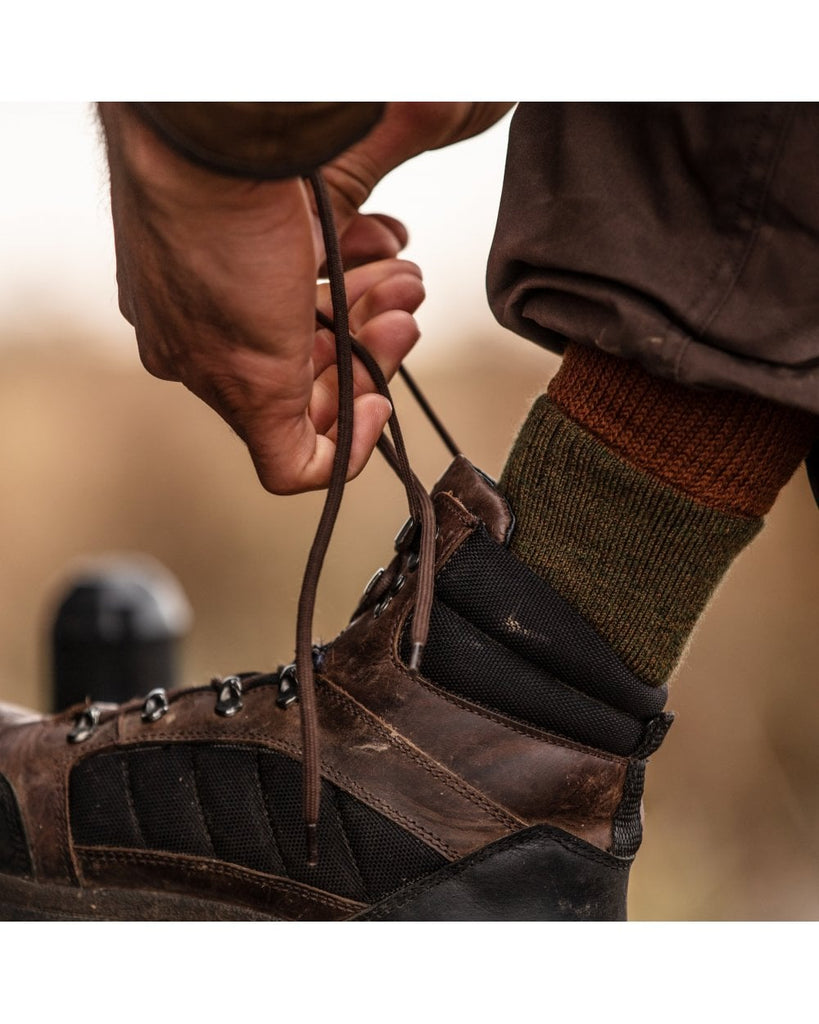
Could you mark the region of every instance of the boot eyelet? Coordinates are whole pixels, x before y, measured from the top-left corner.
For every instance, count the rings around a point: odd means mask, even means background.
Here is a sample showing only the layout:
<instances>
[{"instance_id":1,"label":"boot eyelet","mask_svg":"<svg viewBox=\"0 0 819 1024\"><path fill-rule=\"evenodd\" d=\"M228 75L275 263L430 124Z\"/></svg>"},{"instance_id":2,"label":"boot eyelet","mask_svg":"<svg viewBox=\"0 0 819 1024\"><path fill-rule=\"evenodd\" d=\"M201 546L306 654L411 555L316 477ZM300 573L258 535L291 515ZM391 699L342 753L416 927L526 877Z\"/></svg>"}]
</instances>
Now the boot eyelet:
<instances>
[{"instance_id":1,"label":"boot eyelet","mask_svg":"<svg viewBox=\"0 0 819 1024\"><path fill-rule=\"evenodd\" d=\"M400 574L393 583L390 589L390 595L393 596L397 595L406 583L406 575Z\"/></svg>"},{"instance_id":2,"label":"boot eyelet","mask_svg":"<svg viewBox=\"0 0 819 1024\"><path fill-rule=\"evenodd\" d=\"M277 706L285 710L298 700L298 681L296 675L296 668L295 664L290 664L283 669L279 676L279 691L276 700Z\"/></svg>"},{"instance_id":3,"label":"boot eyelet","mask_svg":"<svg viewBox=\"0 0 819 1024\"><path fill-rule=\"evenodd\" d=\"M218 694L215 712L224 717L231 717L243 708L242 693L242 684L240 678L234 675L226 677L221 680L216 679L212 682Z\"/></svg>"},{"instance_id":4,"label":"boot eyelet","mask_svg":"<svg viewBox=\"0 0 819 1024\"><path fill-rule=\"evenodd\" d=\"M406 569L409 573L415 572L418 566L420 559L418 552L414 551L408 556Z\"/></svg>"},{"instance_id":5,"label":"boot eyelet","mask_svg":"<svg viewBox=\"0 0 819 1024\"><path fill-rule=\"evenodd\" d=\"M147 695L143 704L141 715L142 722L151 723L156 721L163 717L167 712L169 707L166 691L162 688L156 688Z\"/></svg>"},{"instance_id":6,"label":"boot eyelet","mask_svg":"<svg viewBox=\"0 0 819 1024\"><path fill-rule=\"evenodd\" d=\"M392 595L388 595L387 597L377 604L375 606L373 610L373 618L379 618L389 605L392 599Z\"/></svg>"},{"instance_id":7,"label":"boot eyelet","mask_svg":"<svg viewBox=\"0 0 819 1024\"><path fill-rule=\"evenodd\" d=\"M80 743L88 739L96 729L100 718L100 710L96 705L92 705L75 716L74 724L68 735L68 742L73 743Z\"/></svg>"},{"instance_id":8,"label":"boot eyelet","mask_svg":"<svg viewBox=\"0 0 819 1024\"><path fill-rule=\"evenodd\" d=\"M411 515L404 523L395 538L394 543L396 552L399 552L413 541L416 535L418 526Z\"/></svg>"},{"instance_id":9,"label":"boot eyelet","mask_svg":"<svg viewBox=\"0 0 819 1024\"><path fill-rule=\"evenodd\" d=\"M383 567L375 571L368 582L363 592L363 596L366 597L370 594L378 581L383 575L385 571Z\"/></svg>"}]
</instances>

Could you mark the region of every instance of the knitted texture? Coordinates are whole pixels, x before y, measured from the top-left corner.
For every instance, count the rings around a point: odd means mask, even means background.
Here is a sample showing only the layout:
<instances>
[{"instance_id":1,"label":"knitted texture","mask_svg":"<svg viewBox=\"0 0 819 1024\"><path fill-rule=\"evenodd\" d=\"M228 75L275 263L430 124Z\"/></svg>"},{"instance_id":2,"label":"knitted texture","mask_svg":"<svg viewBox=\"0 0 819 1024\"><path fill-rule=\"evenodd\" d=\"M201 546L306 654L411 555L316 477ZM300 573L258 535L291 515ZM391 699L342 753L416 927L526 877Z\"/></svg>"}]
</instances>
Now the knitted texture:
<instances>
[{"instance_id":1,"label":"knitted texture","mask_svg":"<svg viewBox=\"0 0 819 1024\"><path fill-rule=\"evenodd\" d=\"M762 516L771 508L778 493L807 454L817 433L817 416L781 406L756 396L728 391L693 389L651 376L637 364L580 344L568 345L560 370L549 385L548 396L562 411L632 463L713 508L746 516Z\"/></svg>"},{"instance_id":2,"label":"knitted texture","mask_svg":"<svg viewBox=\"0 0 819 1024\"><path fill-rule=\"evenodd\" d=\"M567 416L545 395L534 405L513 448L499 484L516 514L516 527L510 546L515 556L554 587L584 615L620 657L643 681L656 686L669 677L701 612L731 562L761 528L761 519L710 508L650 473L630 464Z\"/></svg>"}]
</instances>

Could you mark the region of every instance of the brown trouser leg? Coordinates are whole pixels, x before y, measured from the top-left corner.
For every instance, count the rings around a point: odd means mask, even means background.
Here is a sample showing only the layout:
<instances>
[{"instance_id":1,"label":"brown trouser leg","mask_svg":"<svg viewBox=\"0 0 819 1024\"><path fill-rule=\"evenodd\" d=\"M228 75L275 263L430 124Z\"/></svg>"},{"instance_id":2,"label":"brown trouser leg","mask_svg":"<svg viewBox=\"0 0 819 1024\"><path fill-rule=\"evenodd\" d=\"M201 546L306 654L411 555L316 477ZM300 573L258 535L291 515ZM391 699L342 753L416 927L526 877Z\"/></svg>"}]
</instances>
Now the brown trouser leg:
<instances>
[{"instance_id":1,"label":"brown trouser leg","mask_svg":"<svg viewBox=\"0 0 819 1024\"><path fill-rule=\"evenodd\" d=\"M748 391L819 413L819 106L811 104L657 104L522 104L513 119L503 195L488 273L489 294L494 313L507 328L560 352L568 340L591 344L617 355L637 358L649 371L682 383Z\"/></svg>"}]
</instances>

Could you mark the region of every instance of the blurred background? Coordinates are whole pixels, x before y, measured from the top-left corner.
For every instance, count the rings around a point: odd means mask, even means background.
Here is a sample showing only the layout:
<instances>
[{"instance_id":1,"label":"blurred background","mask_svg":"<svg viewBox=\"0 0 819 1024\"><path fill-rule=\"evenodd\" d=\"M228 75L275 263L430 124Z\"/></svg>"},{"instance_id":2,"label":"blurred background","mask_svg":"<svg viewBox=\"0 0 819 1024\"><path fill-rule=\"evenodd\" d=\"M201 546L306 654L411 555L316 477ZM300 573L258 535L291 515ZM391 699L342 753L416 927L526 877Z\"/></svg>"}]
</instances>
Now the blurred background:
<instances>
[{"instance_id":1,"label":"blurred background","mask_svg":"<svg viewBox=\"0 0 819 1024\"><path fill-rule=\"evenodd\" d=\"M234 671L271 668L292 658L297 595L322 496L274 497L262 491L239 439L181 386L151 379L140 366L130 328L118 315L104 163L91 108L83 104L0 104L0 130L6 146L0 209L0 697L44 709L51 701L48 633L56 602L74 560L109 552L141 552L157 559L179 579L195 616L183 649L182 680L194 683ZM646 840L632 877L631 918L639 920L813 920L819 918L819 699L814 668L819 649L819 515L801 471L783 493L762 534L736 563L696 631L687 659L673 681L670 706L679 718L648 772ZM405 219L413 237L407 254L423 266L429 299L419 317L424 335L408 364L471 461L495 477L529 405L557 368L557 359L497 327L485 305L483 278L503 172L507 119L483 137L419 158L386 179L368 205ZM377 458L349 488L321 584L316 619L317 638L328 639L344 625L373 569L389 560L394 534L406 515L401 487ZM431 486L449 458L398 382L395 399L417 473Z\"/></svg>"}]
</instances>

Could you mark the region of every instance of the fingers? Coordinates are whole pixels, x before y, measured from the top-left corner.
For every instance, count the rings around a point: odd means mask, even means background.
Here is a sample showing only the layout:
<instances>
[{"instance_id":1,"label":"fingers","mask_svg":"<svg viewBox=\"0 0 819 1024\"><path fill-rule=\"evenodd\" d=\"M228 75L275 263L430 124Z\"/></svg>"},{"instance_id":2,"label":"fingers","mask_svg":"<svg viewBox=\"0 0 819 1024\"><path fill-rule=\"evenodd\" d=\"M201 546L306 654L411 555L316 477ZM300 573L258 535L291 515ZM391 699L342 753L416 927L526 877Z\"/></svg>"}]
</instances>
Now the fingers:
<instances>
[{"instance_id":1,"label":"fingers","mask_svg":"<svg viewBox=\"0 0 819 1024\"><path fill-rule=\"evenodd\" d=\"M409 261L385 260L354 269L345 275L351 331L373 357L387 380L392 377L421 334L413 315L425 296L420 269ZM322 330L317 333L313 354L314 385L309 408L309 416L318 434L326 434L332 431L338 415L338 385L335 340L331 332ZM358 397L374 390L374 384L360 360L354 359L354 395ZM318 306L327 315L331 315L331 304L328 285L319 287Z\"/></svg>"},{"instance_id":2,"label":"fingers","mask_svg":"<svg viewBox=\"0 0 819 1024\"><path fill-rule=\"evenodd\" d=\"M395 373L402 360L420 336L411 316L420 305L425 295L420 269L409 261L388 260L354 269L345 276L351 330L361 344L367 347L388 379ZM317 331L313 355L314 372L317 377L322 375L327 368L335 363L335 339L330 331ZM323 285L318 288L317 305L326 316L333 316L328 285ZM403 329L397 331L394 322L379 319L389 312L407 314L397 320L403 325ZM373 324L377 319L381 327Z\"/></svg>"},{"instance_id":3,"label":"fingers","mask_svg":"<svg viewBox=\"0 0 819 1024\"><path fill-rule=\"evenodd\" d=\"M353 479L361 473L373 452L392 412L391 405L387 399L377 394L363 394L354 401L354 430L350 456L347 480Z\"/></svg>"},{"instance_id":4,"label":"fingers","mask_svg":"<svg viewBox=\"0 0 819 1024\"><path fill-rule=\"evenodd\" d=\"M330 482L336 451L335 431L332 438L316 431L307 417L296 423L274 425L260 421L247 427L245 437L260 483L270 492L280 495L299 493L326 488ZM366 465L385 427L391 413L390 403L380 395L364 394L355 400L353 420L354 427L346 480L350 480L357 476Z\"/></svg>"},{"instance_id":5,"label":"fingers","mask_svg":"<svg viewBox=\"0 0 819 1024\"><path fill-rule=\"evenodd\" d=\"M226 346L207 346L208 355L187 363L183 379L186 386L215 409L247 445L260 482L270 492L283 495L324 488L329 484L335 452L338 400L335 340L329 332L311 333L313 348L296 360L288 344L280 354ZM352 271L347 275L351 307L350 316L355 330L388 375L393 374L420 334L412 314L424 295L419 269L406 261L390 260ZM354 380L354 434L349 466L350 479L364 468L391 413L389 402L373 392L373 383L357 359ZM331 306L327 287L322 287L319 302L329 311ZM161 345L154 345L151 351L160 357L165 353Z\"/></svg>"},{"instance_id":6,"label":"fingers","mask_svg":"<svg viewBox=\"0 0 819 1024\"><path fill-rule=\"evenodd\" d=\"M397 256L406 246L409 240L408 231L401 221L384 214L356 214L340 239L341 253L345 268L350 269L367 263Z\"/></svg>"},{"instance_id":7,"label":"fingers","mask_svg":"<svg viewBox=\"0 0 819 1024\"><path fill-rule=\"evenodd\" d=\"M322 392L323 383L312 380L312 368L309 358L301 369L265 354L236 351L224 356L218 373L211 367L186 385L216 410L246 444L261 484L271 493L283 495L325 488L330 480L336 448L337 387L328 386L319 430L309 413L311 389L313 398ZM391 413L389 401L364 389L363 380L353 407L353 436L349 463L348 480L362 471L373 451ZM327 377L335 376L335 366L327 370Z\"/></svg>"},{"instance_id":8,"label":"fingers","mask_svg":"<svg viewBox=\"0 0 819 1024\"><path fill-rule=\"evenodd\" d=\"M286 437L281 423L274 423L265 415L242 430L262 485L279 495L326 487L332 471L338 420L338 384L335 339L330 331L317 331L313 352L313 385L306 419ZM345 274L350 326L360 343L370 351L387 378L391 377L420 336L413 314L425 296L419 267L406 261L384 260L359 267ZM390 402L374 392L374 383L359 360L354 360L354 432L347 479L357 476L365 466L391 414ZM327 284L318 288L317 305L326 315L332 316L332 305Z\"/></svg>"},{"instance_id":9,"label":"fingers","mask_svg":"<svg viewBox=\"0 0 819 1024\"><path fill-rule=\"evenodd\" d=\"M355 332L367 318L368 309L371 316L388 308L403 308L413 311L424 298L421 269L416 264L408 260L384 259L352 269L345 274L345 286L351 329ZM332 305L329 284L324 282L317 289L316 305L327 317L332 317ZM408 290L404 295L399 288L391 291L383 287L397 277ZM364 305L358 305L362 299L369 299ZM389 302L396 303L390 307Z\"/></svg>"},{"instance_id":10,"label":"fingers","mask_svg":"<svg viewBox=\"0 0 819 1024\"><path fill-rule=\"evenodd\" d=\"M395 310L391 310L373 319L360 332L361 343L371 352L375 349L379 354L378 362L387 380L394 374L419 337L418 325L410 314ZM338 377L335 362L325 368L315 380L309 410L310 419L319 433L328 433L338 417ZM374 384L360 360L353 359L354 393L356 397L374 391Z\"/></svg>"}]
</instances>

